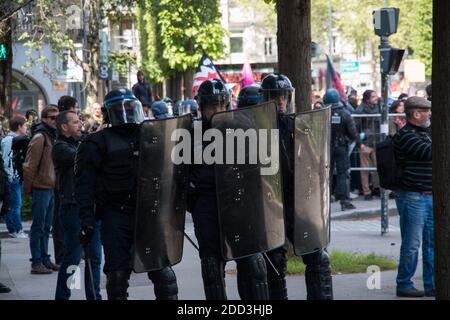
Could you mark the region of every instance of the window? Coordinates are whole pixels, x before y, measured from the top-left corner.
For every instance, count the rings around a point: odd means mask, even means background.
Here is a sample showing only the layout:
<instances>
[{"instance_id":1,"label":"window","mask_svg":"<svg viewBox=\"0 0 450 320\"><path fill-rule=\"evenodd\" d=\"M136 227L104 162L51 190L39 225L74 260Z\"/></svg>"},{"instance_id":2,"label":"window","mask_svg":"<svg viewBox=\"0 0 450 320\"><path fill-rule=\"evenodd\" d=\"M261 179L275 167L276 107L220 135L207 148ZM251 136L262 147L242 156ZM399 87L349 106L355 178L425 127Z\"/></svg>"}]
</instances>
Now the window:
<instances>
[{"instance_id":1,"label":"window","mask_svg":"<svg viewBox=\"0 0 450 320\"><path fill-rule=\"evenodd\" d=\"M264 49L266 57L268 55L272 55L272 38L265 38Z\"/></svg>"},{"instance_id":2,"label":"window","mask_svg":"<svg viewBox=\"0 0 450 320\"><path fill-rule=\"evenodd\" d=\"M230 37L230 49L231 53L242 53L243 51L243 37Z\"/></svg>"}]
</instances>

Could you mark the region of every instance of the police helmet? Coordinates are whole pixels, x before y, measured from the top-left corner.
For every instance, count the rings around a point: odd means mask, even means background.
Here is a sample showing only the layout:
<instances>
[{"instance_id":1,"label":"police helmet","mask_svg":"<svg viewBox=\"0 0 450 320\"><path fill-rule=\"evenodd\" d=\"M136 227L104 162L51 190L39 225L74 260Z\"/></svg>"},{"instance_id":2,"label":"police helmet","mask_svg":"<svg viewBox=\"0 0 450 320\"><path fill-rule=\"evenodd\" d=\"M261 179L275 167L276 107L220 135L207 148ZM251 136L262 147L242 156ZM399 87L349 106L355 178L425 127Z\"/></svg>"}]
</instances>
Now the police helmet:
<instances>
[{"instance_id":1,"label":"police helmet","mask_svg":"<svg viewBox=\"0 0 450 320\"><path fill-rule=\"evenodd\" d=\"M169 118L169 111L167 106L165 102L163 101L157 101L152 103L151 108L153 114L156 120L157 119L162 119Z\"/></svg>"},{"instance_id":2,"label":"police helmet","mask_svg":"<svg viewBox=\"0 0 450 320\"><path fill-rule=\"evenodd\" d=\"M196 100L192 99L187 99L182 102L180 110L180 115L185 114L189 114L189 113L195 118L199 117L198 116L198 105Z\"/></svg>"},{"instance_id":3,"label":"police helmet","mask_svg":"<svg viewBox=\"0 0 450 320\"><path fill-rule=\"evenodd\" d=\"M228 105L230 101L230 94L224 82L220 80L216 79L210 79L203 81L198 90L197 94L196 99L200 108L216 107L217 106Z\"/></svg>"},{"instance_id":4,"label":"police helmet","mask_svg":"<svg viewBox=\"0 0 450 320\"><path fill-rule=\"evenodd\" d=\"M241 89L238 96L238 108L239 108L256 105L261 102L262 99L261 94L261 86L258 84L252 84Z\"/></svg>"},{"instance_id":5,"label":"police helmet","mask_svg":"<svg viewBox=\"0 0 450 320\"><path fill-rule=\"evenodd\" d=\"M336 89L332 88L330 89L328 89L325 94L323 100L325 105L334 104L341 102L341 97L339 93Z\"/></svg>"},{"instance_id":6,"label":"police helmet","mask_svg":"<svg viewBox=\"0 0 450 320\"><path fill-rule=\"evenodd\" d=\"M102 110L104 118L106 123L110 123L112 126L116 126L124 124L133 123L137 124L142 122L144 119L144 115L141 102L135 97L131 90L124 88L120 88L114 90L110 92L105 96L103 105Z\"/></svg>"},{"instance_id":7,"label":"police helmet","mask_svg":"<svg viewBox=\"0 0 450 320\"><path fill-rule=\"evenodd\" d=\"M273 73L266 76L262 81L261 85L261 89L263 101L270 101L275 100L280 112L293 112L294 106L294 89L288 77L282 74Z\"/></svg>"}]
</instances>

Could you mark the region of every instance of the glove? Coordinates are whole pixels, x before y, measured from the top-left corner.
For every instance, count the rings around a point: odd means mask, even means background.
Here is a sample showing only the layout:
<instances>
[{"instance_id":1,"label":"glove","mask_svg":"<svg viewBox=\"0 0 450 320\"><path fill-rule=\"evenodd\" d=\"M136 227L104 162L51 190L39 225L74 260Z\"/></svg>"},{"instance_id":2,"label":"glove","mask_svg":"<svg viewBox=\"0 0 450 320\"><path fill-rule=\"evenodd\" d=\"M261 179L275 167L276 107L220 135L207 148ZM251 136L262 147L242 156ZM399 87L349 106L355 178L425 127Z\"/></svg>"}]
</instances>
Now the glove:
<instances>
[{"instance_id":1,"label":"glove","mask_svg":"<svg viewBox=\"0 0 450 320\"><path fill-rule=\"evenodd\" d=\"M80 231L79 236L80 243L84 246L89 245L92 240L94 233L95 227L94 229L94 226L87 225L89 226L83 226Z\"/></svg>"}]
</instances>

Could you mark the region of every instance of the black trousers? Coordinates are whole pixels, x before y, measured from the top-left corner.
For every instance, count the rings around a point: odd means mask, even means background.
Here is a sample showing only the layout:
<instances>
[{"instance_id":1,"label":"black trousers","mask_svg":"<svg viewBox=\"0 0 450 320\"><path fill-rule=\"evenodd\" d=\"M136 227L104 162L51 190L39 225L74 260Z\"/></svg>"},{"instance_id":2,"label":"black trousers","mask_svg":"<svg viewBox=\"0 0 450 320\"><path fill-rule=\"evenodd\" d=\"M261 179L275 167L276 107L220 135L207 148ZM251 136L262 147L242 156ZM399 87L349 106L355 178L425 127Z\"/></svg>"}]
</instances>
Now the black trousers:
<instances>
[{"instance_id":1,"label":"black trousers","mask_svg":"<svg viewBox=\"0 0 450 320\"><path fill-rule=\"evenodd\" d=\"M59 195L56 189L54 195L55 193L54 200L55 198L54 206L54 210L52 228L52 235L54 247L55 262L57 265L61 265L64 255L64 231L60 220L59 211L60 206Z\"/></svg>"}]
</instances>

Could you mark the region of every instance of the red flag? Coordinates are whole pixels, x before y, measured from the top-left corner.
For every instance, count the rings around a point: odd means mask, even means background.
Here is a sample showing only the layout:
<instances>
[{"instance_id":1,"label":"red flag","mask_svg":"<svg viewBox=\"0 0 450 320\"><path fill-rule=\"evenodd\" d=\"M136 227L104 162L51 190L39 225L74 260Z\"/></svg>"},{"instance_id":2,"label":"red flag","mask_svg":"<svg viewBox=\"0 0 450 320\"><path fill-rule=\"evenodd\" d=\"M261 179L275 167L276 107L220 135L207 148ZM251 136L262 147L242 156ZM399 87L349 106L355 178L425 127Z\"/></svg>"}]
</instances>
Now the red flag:
<instances>
[{"instance_id":1,"label":"red flag","mask_svg":"<svg viewBox=\"0 0 450 320\"><path fill-rule=\"evenodd\" d=\"M333 64L329 56L327 54L327 62L326 83L326 89L334 88L335 89L340 93L342 101L346 101L346 95L344 89L344 88L341 82L341 78L339 72L335 71Z\"/></svg>"},{"instance_id":2,"label":"red flag","mask_svg":"<svg viewBox=\"0 0 450 320\"><path fill-rule=\"evenodd\" d=\"M214 65L209 57L204 53L199 63L198 67L194 76L192 92L194 98L197 94L198 89L202 82L209 79L217 79L221 80L226 83L219 71Z\"/></svg>"}]
</instances>

